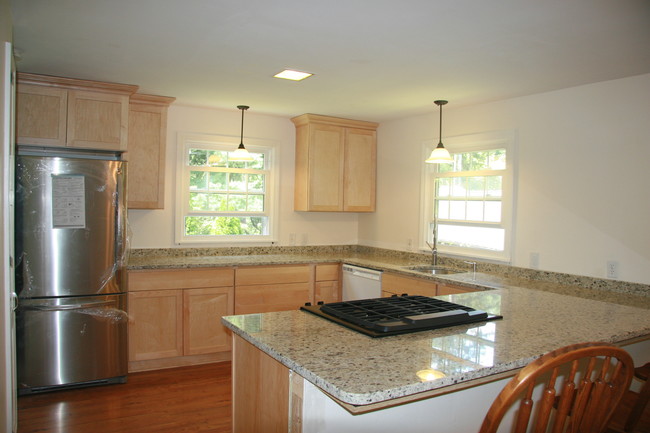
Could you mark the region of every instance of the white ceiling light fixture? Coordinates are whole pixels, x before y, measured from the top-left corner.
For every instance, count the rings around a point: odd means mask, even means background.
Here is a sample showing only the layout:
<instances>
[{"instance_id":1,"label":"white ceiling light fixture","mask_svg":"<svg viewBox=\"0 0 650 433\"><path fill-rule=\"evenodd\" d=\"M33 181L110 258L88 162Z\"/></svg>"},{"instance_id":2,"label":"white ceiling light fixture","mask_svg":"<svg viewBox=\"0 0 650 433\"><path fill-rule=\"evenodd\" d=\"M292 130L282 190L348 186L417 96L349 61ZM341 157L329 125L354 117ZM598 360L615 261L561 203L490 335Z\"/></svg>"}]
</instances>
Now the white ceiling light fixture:
<instances>
[{"instance_id":1,"label":"white ceiling light fixture","mask_svg":"<svg viewBox=\"0 0 650 433\"><path fill-rule=\"evenodd\" d=\"M242 112L241 128L240 143L237 149L229 154L229 161L252 161L253 159L249 153L246 149L243 143L243 136L244 114L245 110L249 109L251 107L243 105L236 106Z\"/></svg>"},{"instance_id":2,"label":"white ceiling light fixture","mask_svg":"<svg viewBox=\"0 0 650 433\"><path fill-rule=\"evenodd\" d=\"M440 107L439 135L439 142L436 148L433 150L428 159L425 160L426 163L431 163L436 164L453 162L453 158L448 151L444 146L442 142L442 106L449 102L445 100L437 100L433 102Z\"/></svg>"},{"instance_id":3,"label":"white ceiling light fixture","mask_svg":"<svg viewBox=\"0 0 650 433\"><path fill-rule=\"evenodd\" d=\"M312 76L314 74L295 70L286 69L281 72L277 73L274 77L275 78L285 79L295 81L300 81L307 78Z\"/></svg>"}]
</instances>

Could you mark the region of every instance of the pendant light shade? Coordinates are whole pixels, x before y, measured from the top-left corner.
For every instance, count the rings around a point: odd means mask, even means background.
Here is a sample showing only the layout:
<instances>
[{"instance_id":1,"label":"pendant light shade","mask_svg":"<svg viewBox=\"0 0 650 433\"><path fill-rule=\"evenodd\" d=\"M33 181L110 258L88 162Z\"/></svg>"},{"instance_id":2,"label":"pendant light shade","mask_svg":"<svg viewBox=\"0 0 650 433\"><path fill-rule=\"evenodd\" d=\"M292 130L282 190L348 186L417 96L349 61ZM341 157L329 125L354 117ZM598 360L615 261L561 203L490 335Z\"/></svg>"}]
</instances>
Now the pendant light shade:
<instances>
[{"instance_id":1,"label":"pendant light shade","mask_svg":"<svg viewBox=\"0 0 650 433\"><path fill-rule=\"evenodd\" d=\"M229 154L229 161L252 161L253 159L249 153L246 149L243 143L243 136L244 114L245 110L249 109L251 107L243 105L236 106L242 112L241 128L240 143L237 149Z\"/></svg>"},{"instance_id":2,"label":"pendant light shade","mask_svg":"<svg viewBox=\"0 0 650 433\"><path fill-rule=\"evenodd\" d=\"M436 148L433 150L428 159L425 160L426 163L432 163L436 164L453 162L453 158L448 151L444 146L442 142L442 106L449 102L445 100L437 100L433 102L440 107L439 135L439 142Z\"/></svg>"}]
</instances>

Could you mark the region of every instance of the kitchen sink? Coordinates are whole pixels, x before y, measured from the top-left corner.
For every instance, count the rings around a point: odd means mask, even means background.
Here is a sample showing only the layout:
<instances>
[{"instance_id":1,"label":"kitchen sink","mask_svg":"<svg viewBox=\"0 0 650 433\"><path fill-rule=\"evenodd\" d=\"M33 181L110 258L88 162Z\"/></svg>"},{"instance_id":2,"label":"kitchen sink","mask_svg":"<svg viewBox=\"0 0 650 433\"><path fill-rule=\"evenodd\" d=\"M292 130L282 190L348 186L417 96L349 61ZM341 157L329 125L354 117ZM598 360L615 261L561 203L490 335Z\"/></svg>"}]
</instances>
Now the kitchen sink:
<instances>
[{"instance_id":1,"label":"kitchen sink","mask_svg":"<svg viewBox=\"0 0 650 433\"><path fill-rule=\"evenodd\" d=\"M464 272L465 271L456 270L448 268L438 266L428 265L420 265L418 266L411 266L406 268L406 269L418 272L429 274L441 275L446 274L452 274Z\"/></svg>"}]
</instances>

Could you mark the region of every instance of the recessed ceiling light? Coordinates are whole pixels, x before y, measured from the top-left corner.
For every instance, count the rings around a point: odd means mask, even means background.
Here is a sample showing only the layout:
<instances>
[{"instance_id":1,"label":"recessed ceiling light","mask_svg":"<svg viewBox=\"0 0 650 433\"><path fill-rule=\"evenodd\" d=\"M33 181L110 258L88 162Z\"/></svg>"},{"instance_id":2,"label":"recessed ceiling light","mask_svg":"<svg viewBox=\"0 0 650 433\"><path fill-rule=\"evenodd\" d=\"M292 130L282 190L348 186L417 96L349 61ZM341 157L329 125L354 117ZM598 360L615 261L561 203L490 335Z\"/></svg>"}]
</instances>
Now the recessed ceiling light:
<instances>
[{"instance_id":1,"label":"recessed ceiling light","mask_svg":"<svg viewBox=\"0 0 650 433\"><path fill-rule=\"evenodd\" d=\"M303 72L294 70L287 69L273 76L276 78L286 79L288 80L299 81L309 77L313 75L312 73Z\"/></svg>"}]
</instances>

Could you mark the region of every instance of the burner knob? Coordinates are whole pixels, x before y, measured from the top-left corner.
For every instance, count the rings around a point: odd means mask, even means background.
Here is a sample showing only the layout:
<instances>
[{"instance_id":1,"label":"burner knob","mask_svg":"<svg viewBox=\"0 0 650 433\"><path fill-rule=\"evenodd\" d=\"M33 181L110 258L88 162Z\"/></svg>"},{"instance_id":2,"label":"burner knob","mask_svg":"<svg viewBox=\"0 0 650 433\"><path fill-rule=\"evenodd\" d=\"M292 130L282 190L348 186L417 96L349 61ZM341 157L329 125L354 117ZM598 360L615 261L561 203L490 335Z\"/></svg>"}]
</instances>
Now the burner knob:
<instances>
[{"instance_id":1,"label":"burner knob","mask_svg":"<svg viewBox=\"0 0 650 433\"><path fill-rule=\"evenodd\" d=\"M305 306L311 306L312 305L311 302L307 302L306 301Z\"/></svg>"},{"instance_id":2,"label":"burner knob","mask_svg":"<svg viewBox=\"0 0 650 433\"><path fill-rule=\"evenodd\" d=\"M319 301L318 300L317 305L324 305L324 301Z\"/></svg>"}]
</instances>

